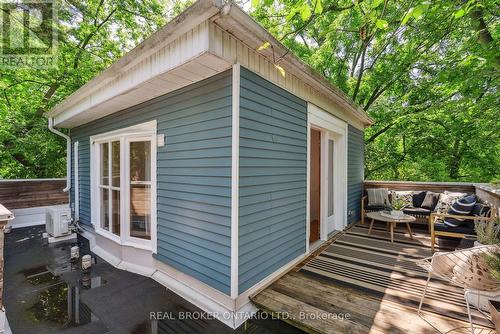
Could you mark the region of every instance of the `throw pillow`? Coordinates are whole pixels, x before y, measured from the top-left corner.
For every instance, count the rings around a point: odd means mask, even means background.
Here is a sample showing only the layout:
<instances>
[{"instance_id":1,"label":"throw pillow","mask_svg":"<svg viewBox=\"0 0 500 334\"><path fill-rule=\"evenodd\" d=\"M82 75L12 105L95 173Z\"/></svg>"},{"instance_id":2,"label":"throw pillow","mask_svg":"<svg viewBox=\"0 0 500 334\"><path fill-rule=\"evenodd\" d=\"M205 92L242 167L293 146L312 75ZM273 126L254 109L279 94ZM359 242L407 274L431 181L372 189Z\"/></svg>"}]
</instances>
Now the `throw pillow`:
<instances>
[{"instance_id":1,"label":"throw pillow","mask_svg":"<svg viewBox=\"0 0 500 334\"><path fill-rule=\"evenodd\" d=\"M457 199L465 195L466 194L460 193L452 193L445 191L444 193L440 194L438 202L435 207L435 211L442 214L447 213L453 202ZM422 208L425 203L425 199L423 205L422 203Z\"/></svg>"},{"instance_id":2,"label":"throw pillow","mask_svg":"<svg viewBox=\"0 0 500 334\"><path fill-rule=\"evenodd\" d=\"M474 205L472 210L470 214L473 216L476 216L485 217L490 215L491 207L485 204L476 202L476 204Z\"/></svg>"},{"instance_id":3,"label":"throw pillow","mask_svg":"<svg viewBox=\"0 0 500 334\"><path fill-rule=\"evenodd\" d=\"M440 194L429 191L428 191L421 205L421 207L432 211L435 209L440 197Z\"/></svg>"},{"instance_id":4,"label":"throw pillow","mask_svg":"<svg viewBox=\"0 0 500 334\"><path fill-rule=\"evenodd\" d=\"M413 192L411 191L391 191L391 203L392 203L396 200L400 200L404 203L405 207L409 207L412 206L412 202Z\"/></svg>"},{"instance_id":5,"label":"throw pillow","mask_svg":"<svg viewBox=\"0 0 500 334\"><path fill-rule=\"evenodd\" d=\"M469 215L473 209L473 208L477 201L477 196L472 194L458 199L454 201L448 211L449 214L456 215ZM466 219L446 217L443 222L449 227L456 227L460 226L464 223Z\"/></svg>"},{"instance_id":6,"label":"throw pillow","mask_svg":"<svg viewBox=\"0 0 500 334\"><path fill-rule=\"evenodd\" d=\"M413 207L418 208L420 208L426 196L427 191L422 191L420 192L413 193L412 200Z\"/></svg>"},{"instance_id":7,"label":"throw pillow","mask_svg":"<svg viewBox=\"0 0 500 334\"><path fill-rule=\"evenodd\" d=\"M388 189L386 188L377 188L375 189L367 189L368 199L368 205L371 206L384 206L389 204L390 202L388 196Z\"/></svg>"}]
</instances>

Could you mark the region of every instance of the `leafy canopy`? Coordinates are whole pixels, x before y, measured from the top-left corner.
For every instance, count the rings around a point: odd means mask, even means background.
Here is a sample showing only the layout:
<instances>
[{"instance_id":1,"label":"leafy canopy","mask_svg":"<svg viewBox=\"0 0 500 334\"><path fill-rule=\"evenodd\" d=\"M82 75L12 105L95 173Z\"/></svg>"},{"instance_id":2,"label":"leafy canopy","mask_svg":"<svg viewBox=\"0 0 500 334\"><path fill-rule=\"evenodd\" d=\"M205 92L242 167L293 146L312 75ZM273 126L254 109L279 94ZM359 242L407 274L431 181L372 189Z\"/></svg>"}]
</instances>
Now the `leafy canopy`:
<instances>
[{"instance_id":1,"label":"leafy canopy","mask_svg":"<svg viewBox=\"0 0 500 334\"><path fill-rule=\"evenodd\" d=\"M500 150L499 137L500 133L498 83L498 68L500 64L499 46L498 4L494 1L457 1L333 0L289 1L253 0L251 14L289 48L346 93L367 111L376 123L365 131L366 153L365 177L372 179L394 179L432 181L488 181L499 177Z\"/></svg>"},{"instance_id":2,"label":"leafy canopy","mask_svg":"<svg viewBox=\"0 0 500 334\"><path fill-rule=\"evenodd\" d=\"M111 64L117 59L163 25L189 5L189 2L168 2L160 0L122 0L118 1L104 0L70 0L68 1L57 1L58 15L57 29L59 38L57 53L58 61L56 67L48 70L38 70L30 68L3 69L0 73L0 178L32 178L65 176L65 154L66 146L63 139L49 132L47 128L47 120L43 114Z\"/></svg>"}]
</instances>

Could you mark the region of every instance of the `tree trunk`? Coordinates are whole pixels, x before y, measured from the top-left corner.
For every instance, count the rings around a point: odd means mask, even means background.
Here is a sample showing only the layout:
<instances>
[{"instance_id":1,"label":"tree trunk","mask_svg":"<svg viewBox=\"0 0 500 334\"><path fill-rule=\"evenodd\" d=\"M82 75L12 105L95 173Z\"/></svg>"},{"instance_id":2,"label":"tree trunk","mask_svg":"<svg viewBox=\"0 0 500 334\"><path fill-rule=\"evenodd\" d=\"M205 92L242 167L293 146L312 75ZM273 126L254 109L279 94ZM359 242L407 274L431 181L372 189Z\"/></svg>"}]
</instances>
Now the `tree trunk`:
<instances>
[{"instance_id":1,"label":"tree trunk","mask_svg":"<svg viewBox=\"0 0 500 334\"><path fill-rule=\"evenodd\" d=\"M452 154L450 158L449 173L450 178L454 180L456 180L460 178L459 173L462 156L461 147L461 140L456 138L453 144Z\"/></svg>"}]
</instances>

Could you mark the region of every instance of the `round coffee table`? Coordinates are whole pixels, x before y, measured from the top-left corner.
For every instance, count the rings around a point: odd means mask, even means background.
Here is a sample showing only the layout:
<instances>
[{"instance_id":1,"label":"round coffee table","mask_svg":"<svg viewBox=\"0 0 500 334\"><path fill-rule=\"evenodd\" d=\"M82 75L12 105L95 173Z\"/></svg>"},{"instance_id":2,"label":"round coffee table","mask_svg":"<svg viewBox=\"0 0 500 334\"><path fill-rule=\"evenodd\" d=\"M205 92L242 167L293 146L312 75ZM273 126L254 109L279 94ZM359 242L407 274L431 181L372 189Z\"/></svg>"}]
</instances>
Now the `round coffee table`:
<instances>
[{"instance_id":1,"label":"round coffee table","mask_svg":"<svg viewBox=\"0 0 500 334\"><path fill-rule=\"evenodd\" d=\"M380 211L377 212L370 212L366 214L367 217L372 219L370 225L369 229L368 234L370 234L375 220L385 222L389 225L390 229L391 243L395 242L394 241L394 229L397 223L405 223L411 239L413 239L412 233L409 222L413 222L417 219L414 217L409 215L405 215L400 217L391 217L384 215L382 215Z\"/></svg>"}]
</instances>

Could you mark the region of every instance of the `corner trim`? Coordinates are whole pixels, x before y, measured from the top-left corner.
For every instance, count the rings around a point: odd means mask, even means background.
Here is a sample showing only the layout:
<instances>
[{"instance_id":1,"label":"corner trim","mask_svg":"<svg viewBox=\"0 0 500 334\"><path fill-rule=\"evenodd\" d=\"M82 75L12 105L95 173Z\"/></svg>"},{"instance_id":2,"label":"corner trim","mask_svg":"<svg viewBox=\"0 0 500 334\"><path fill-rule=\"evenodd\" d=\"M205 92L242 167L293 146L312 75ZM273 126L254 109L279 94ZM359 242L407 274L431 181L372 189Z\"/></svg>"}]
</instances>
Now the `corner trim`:
<instances>
[{"instance_id":1,"label":"corner trim","mask_svg":"<svg viewBox=\"0 0 500 334\"><path fill-rule=\"evenodd\" d=\"M239 231L238 227L239 221L239 137L240 133L239 129L240 87L240 76L241 68L239 63L233 64L232 73L232 157L231 188L231 297L234 298L238 297L239 283L238 277L239 255Z\"/></svg>"}]
</instances>

